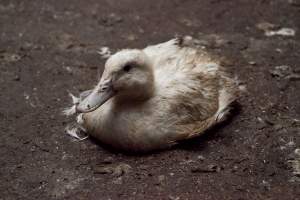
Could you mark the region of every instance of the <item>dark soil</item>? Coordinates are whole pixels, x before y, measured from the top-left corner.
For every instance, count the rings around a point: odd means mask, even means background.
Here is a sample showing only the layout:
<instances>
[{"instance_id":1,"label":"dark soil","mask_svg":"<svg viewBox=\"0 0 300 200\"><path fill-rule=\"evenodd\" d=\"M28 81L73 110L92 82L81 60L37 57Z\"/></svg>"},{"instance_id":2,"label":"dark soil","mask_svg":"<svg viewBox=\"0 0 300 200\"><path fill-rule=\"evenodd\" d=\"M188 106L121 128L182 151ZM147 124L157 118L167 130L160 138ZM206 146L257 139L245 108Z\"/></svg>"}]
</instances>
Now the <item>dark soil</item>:
<instances>
[{"instance_id":1,"label":"dark soil","mask_svg":"<svg viewBox=\"0 0 300 200\"><path fill-rule=\"evenodd\" d=\"M193 199L300 199L300 146L300 83L299 79L300 67L300 2L296 0L237 0L233 1L209 0L142 0L73 0L42 0L36 1L0 0L0 156L0 199L10 200L21 199L166 199L174 200ZM107 46L114 50L125 48L138 48L168 40L177 34L193 36L200 39L207 48L219 55L227 58L225 65L237 74L247 91L239 101L240 107L232 119L221 126L210 131L206 135L183 143L170 150L144 155L129 155L113 151L89 139L78 143L64 133L64 128L73 119L68 119L61 115L61 110L71 103L67 91L77 94L81 91L91 88L96 82L105 61L96 52L101 46ZM265 36L263 29L277 29L281 27L293 28L296 32L295 36ZM261 24L267 22L272 24Z\"/></svg>"}]
</instances>

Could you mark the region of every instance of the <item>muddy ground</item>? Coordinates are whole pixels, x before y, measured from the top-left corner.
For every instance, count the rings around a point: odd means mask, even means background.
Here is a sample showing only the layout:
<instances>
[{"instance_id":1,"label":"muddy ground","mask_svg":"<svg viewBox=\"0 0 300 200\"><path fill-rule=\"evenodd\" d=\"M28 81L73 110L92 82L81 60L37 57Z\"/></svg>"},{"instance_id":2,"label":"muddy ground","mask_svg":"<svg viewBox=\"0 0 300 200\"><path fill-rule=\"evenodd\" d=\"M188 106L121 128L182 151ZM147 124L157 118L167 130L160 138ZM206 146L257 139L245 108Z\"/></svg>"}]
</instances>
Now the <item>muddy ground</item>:
<instances>
[{"instance_id":1,"label":"muddy ground","mask_svg":"<svg viewBox=\"0 0 300 200\"><path fill-rule=\"evenodd\" d=\"M73 0L44 0L36 1L0 0L0 119L0 199L6 200L25 199L168 199L172 200L195 199L299 199L300 195L299 179L300 173L300 83L299 79L300 29L300 2L296 0L237 0L233 1L209 0L153 0L149 1L133 0ZM170 150L144 155L128 155L121 152L112 151L93 140L75 141L64 133L64 128L72 119L61 115L62 109L71 103L67 91L77 94L95 84L105 61L96 53L99 48L107 46L114 51L123 48L138 48L168 40L177 34L182 35L191 35L201 40L202 45L219 55L227 58L224 64L239 77L242 86L246 86L247 91L239 101L240 105L232 118L221 126L210 131L206 135L183 143ZM266 34L281 28L292 28L296 34L267 36Z\"/></svg>"}]
</instances>

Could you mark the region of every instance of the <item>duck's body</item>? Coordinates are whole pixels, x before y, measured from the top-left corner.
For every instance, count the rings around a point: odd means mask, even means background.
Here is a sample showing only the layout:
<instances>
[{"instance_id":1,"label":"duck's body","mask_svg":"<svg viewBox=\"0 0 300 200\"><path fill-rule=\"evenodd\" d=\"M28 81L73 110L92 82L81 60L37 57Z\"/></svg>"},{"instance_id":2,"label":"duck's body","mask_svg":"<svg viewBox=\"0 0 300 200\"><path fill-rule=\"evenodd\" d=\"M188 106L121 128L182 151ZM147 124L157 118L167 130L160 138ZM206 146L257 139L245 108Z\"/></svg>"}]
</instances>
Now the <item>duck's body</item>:
<instances>
[{"instance_id":1,"label":"duck's body","mask_svg":"<svg viewBox=\"0 0 300 200\"><path fill-rule=\"evenodd\" d=\"M125 88L126 92L122 92L124 83L118 85L117 81L122 80L126 74L111 80L116 80L114 87L118 92L106 101L99 107L89 108L93 105L95 97L87 97L79 106L79 111L86 112L81 115L81 124L88 130L89 134L103 142L118 148L129 150L144 151L162 148L170 146L181 140L197 136L210 127L222 120L225 115L228 111L228 107L237 97L237 89L234 80L227 76L222 67L217 62L212 60L205 52L194 47L190 44L192 40L189 38L181 41L176 39L157 45L147 47L140 52L143 58L141 62L137 62L139 66L143 63L149 67L144 68L148 75L143 78L143 73L139 71L140 67L133 69L127 73L132 73L131 77L124 80L135 82L136 80L139 84L129 84ZM107 62L105 70L111 65L113 69L105 71L100 83L95 89L99 93L104 81L112 74L120 74L117 69L122 61L122 57L129 58L131 64L133 59L140 59L140 55L131 56L131 51L138 51L136 50L123 50L110 58ZM141 81L137 79L141 76Z\"/></svg>"}]
</instances>

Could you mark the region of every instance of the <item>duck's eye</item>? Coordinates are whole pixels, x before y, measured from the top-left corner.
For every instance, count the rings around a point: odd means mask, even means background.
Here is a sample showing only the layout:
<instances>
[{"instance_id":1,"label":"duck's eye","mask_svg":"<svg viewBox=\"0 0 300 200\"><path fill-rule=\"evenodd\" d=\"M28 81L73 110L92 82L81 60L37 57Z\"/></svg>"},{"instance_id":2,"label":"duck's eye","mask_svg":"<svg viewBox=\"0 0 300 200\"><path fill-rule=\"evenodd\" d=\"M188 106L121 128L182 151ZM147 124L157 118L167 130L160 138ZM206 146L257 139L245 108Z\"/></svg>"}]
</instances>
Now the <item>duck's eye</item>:
<instances>
[{"instance_id":1,"label":"duck's eye","mask_svg":"<svg viewBox=\"0 0 300 200\"><path fill-rule=\"evenodd\" d=\"M129 72L132 68L132 65L125 65L123 68L123 69L125 72Z\"/></svg>"}]
</instances>

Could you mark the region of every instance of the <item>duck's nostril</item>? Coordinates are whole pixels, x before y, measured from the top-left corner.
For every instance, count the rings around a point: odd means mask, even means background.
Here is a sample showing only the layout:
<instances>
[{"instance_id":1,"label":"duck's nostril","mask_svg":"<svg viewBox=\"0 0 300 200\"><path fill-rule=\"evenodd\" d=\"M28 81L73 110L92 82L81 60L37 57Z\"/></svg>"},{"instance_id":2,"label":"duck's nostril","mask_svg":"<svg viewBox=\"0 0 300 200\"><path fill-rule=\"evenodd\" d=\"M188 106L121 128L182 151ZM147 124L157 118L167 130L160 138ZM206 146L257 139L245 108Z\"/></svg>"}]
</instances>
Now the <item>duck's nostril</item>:
<instances>
[{"instance_id":1,"label":"duck's nostril","mask_svg":"<svg viewBox=\"0 0 300 200\"><path fill-rule=\"evenodd\" d=\"M108 89L108 86L104 85L102 87L101 85L99 92L103 92Z\"/></svg>"}]
</instances>

